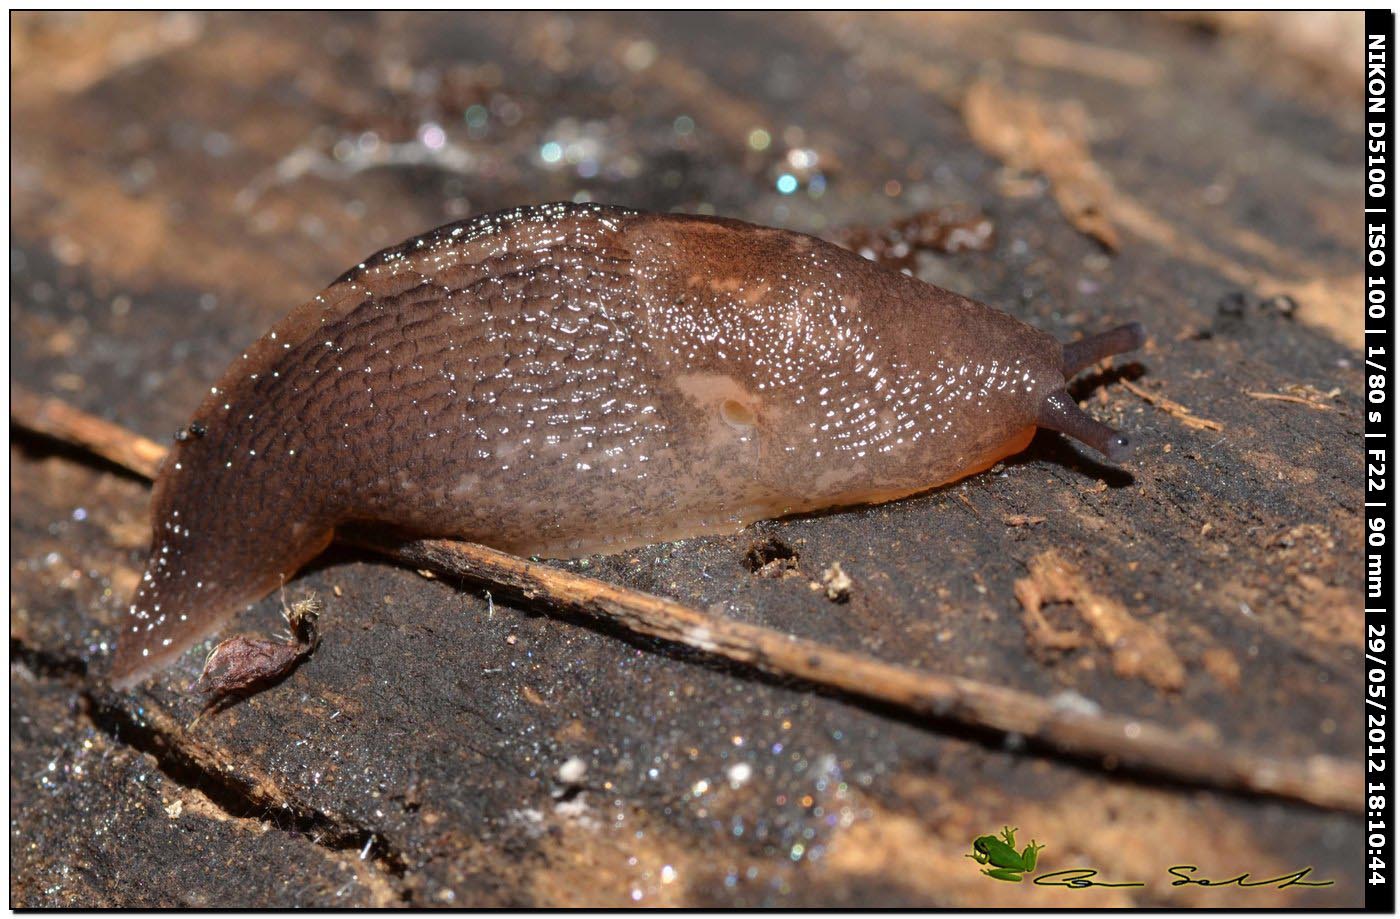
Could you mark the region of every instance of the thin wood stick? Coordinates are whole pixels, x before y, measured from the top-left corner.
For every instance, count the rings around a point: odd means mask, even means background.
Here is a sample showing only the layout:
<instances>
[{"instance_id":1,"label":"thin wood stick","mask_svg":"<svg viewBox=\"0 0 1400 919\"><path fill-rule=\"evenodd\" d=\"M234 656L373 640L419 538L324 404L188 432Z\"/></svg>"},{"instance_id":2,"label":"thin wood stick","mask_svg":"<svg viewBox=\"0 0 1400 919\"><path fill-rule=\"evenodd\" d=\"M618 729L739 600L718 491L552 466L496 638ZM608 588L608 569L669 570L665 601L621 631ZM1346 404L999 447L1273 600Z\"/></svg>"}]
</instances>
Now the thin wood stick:
<instances>
[{"instance_id":1,"label":"thin wood stick","mask_svg":"<svg viewBox=\"0 0 1400 919\"><path fill-rule=\"evenodd\" d=\"M1270 401L1280 401L1304 405L1322 411L1330 411L1330 406L1320 402L1290 394L1249 391L1247 394L1254 399Z\"/></svg>"},{"instance_id":2,"label":"thin wood stick","mask_svg":"<svg viewBox=\"0 0 1400 919\"><path fill-rule=\"evenodd\" d=\"M121 426L85 412L57 398L41 396L12 383L10 390L11 424L94 454L149 480L153 480L166 451L164 447Z\"/></svg>"},{"instance_id":3,"label":"thin wood stick","mask_svg":"<svg viewBox=\"0 0 1400 919\"><path fill-rule=\"evenodd\" d=\"M1118 379L1119 384L1148 403L1156 406L1168 414L1179 419L1188 427L1216 431L1223 431L1223 425L1213 420L1197 416L1185 406L1160 394L1150 392L1126 379Z\"/></svg>"},{"instance_id":4,"label":"thin wood stick","mask_svg":"<svg viewBox=\"0 0 1400 919\"><path fill-rule=\"evenodd\" d=\"M340 537L416 569L426 569L503 589L535 605L597 618L636 634L672 642L779 677L792 678L924 718L1004 732L1073 757L1093 760L1106 769L1126 769L1187 783L1271 795L1344 811L1362 811L1364 775L1361 765L1322 755L1301 759L1277 757L1212 744L1143 720L1087 712L1057 705L1038 696L961 677L941 675L889 663L770 629L712 615L676 602L531 561L476 544L442 539L399 541L370 532L357 531ZM164 451L159 445L56 400L39 398L12 387L11 424L86 450L144 477L151 478Z\"/></svg>"}]
</instances>

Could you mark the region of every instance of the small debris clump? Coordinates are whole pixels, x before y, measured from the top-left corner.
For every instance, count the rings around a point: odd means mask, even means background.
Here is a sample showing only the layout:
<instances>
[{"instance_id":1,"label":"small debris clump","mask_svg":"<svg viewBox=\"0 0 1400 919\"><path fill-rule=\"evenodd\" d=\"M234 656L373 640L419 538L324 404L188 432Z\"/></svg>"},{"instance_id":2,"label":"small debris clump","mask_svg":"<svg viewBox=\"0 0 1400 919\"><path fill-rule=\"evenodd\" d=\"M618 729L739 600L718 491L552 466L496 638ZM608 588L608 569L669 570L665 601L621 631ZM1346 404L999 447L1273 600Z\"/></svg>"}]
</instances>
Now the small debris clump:
<instances>
[{"instance_id":1,"label":"small debris clump","mask_svg":"<svg viewBox=\"0 0 1400 919\"><path fill-rule=\"evenodd\" d=\"M848 602L854 583L850 576L842 569L840 562L834 562L823 571L822 582L827 598L834 602L841 603Z\"/></svg>"},{"instance_id":2,"label":"small debris clump","mask_svg":"<svg viewBox=\"0 0 1400 919\"><path fill-rule=\"evenodd\" d=\"M192 691L209 695L212 703L228 695L245 693L279 679L291 672L299 662L309 655L319 643L316 621L324 606L323 602L313 594L284 608L283 613L290 633L287 639L272 639L249 635L234 636L218 644L207 657L200 677L191 687Z\"/></svg>"}]
</instances>

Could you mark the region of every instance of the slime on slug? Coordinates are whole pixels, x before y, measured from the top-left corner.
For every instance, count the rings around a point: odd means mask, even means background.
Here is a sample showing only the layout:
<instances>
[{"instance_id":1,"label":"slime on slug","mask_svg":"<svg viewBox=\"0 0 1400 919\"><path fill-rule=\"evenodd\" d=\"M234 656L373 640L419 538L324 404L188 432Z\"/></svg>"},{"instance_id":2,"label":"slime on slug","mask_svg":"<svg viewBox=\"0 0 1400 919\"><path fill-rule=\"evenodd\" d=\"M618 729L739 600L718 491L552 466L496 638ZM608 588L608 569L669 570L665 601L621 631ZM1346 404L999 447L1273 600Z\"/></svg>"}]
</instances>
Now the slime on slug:
<instances>
[{"instance_id":1,"label":"slime on slug","mask_svg":"<svg viewBox=\"0 0 1400 919\"><path fill-rule=\"evenodd\" d=\"M160 668L289 577L330 542L336 527L353 522L385 525L414 535L458 537L524 555L573 556L710 533L729 533L762 518L904 497L978 472L1025 448L1038 426L1066 433L1116 461L1127 456L1128 440L1083 412L1065 392L1067 378L1108 355L1140 348L1145 334L1137 323L1066 345L1002 312L893 271L814 237L724 219L652 214L599 205L552 204L500 212L445 226L368 258L277 324L224 372L173 446L154 484L152 552L119 640L112 680L125 687Z\"/></svg>"}]
</instances>

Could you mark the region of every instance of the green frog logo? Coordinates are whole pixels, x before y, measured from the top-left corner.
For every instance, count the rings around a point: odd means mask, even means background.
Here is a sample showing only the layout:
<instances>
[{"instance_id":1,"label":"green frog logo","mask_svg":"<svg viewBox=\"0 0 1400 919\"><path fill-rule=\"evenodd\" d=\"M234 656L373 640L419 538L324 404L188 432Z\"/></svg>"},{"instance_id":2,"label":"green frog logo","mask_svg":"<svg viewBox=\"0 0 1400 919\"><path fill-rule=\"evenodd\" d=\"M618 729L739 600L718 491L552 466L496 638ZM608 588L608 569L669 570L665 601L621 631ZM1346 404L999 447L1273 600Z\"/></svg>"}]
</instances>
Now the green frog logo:
<instances>
[{"instance_id":1,"label":"green frog logo","mask_svg":"<svg viewBox=\"0 0 1400 919\"><path fill-rule=\"evenodd\" d=\"M982 865L991 865L980 872L995 879L1017 883L1021 883L1023 874L1034 871L1039 853L1045 846L1036 844L1034 839L1019 853L1016 848L1015 832L1018 828L1004 827L1001 836L987 835L975 838L972 843L972 852L966 855Z\"/></svg>"}]
</instances>

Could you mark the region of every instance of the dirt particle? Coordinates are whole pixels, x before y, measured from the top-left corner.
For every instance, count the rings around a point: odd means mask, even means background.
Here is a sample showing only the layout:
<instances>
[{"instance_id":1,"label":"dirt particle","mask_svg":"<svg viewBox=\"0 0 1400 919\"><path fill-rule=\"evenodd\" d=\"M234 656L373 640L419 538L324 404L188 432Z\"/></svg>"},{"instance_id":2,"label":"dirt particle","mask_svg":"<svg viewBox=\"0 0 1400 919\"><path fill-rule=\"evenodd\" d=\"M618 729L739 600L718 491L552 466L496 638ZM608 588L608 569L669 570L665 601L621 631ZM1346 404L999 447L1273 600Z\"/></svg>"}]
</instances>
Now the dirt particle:
<instances>
[{"instance_id":1,"label":"dirt particle","mask_svg":"<svg viewBox=\"0 0 1400 919\"><path fill-rule=\"evenodd\" d=\"M791 577L800 575L797 569L799 558L797 550L776 537L765 536L754 541L750 546L745 556L745 565L749 571L760 577L777 578Z\"/></svg>"},{"instance_id":2,"label":"dirt particle","mask_svg":"<svg viewBox=\"0 0 1400 919\"><path fill-rule=\"evenodd\" d=\"M1231 291L1221 296L1216 305L1217 314L1228 319L1240 319L1249 311L1250 301L1247 292L1241 291Z\"/></svg>"},{"instance_id":3,"label":"dirt particle","mask_svg":"<svg viewBox=\"0 0 1400 919\"><path fill-rule=\"evenodd\" d=\"M868 259L893 268L913 268L920 251L947 253L989 250L995 243L995 226L989 217L973 209L964 207L951 207L919 212L881 227L858 225L844 228L833 236L834 242Z\"/></svg>"},{"instance_id":4,"label":"dirt particle","mask_svg":"<svg viewBox=\"0 0 1400 919\"><path fill-rule=\"evenodd\" d=\"M588 770L588 765L583 759L577 756L571 756L558 769L558 778L561 783L572 786L581 782Z\"/></svg>"},{"instance_id":5,"label":"dirt particle","mask_svg":"<svg viewBox=\"0 0 1400 919\"><path fill-rule=\"evenodd\" d=\"M1233 654L1224 648L1216 647L1207 650L1203 653L1201 659L1203 667L1210 676L1226 690L1236 690L1239 686L1241 672L1239 664Z\"/></svg>"},{"instance_id":6,"label":"dirt particle","mask_svg":"<svg viewBox=\"0 0 1400 919\"><path fill-rule=\"evenodd\" d=\"M1274 314L1286 319L1293 319L1298 309L1297 301L1289 295L1279 294L1263 300L1260 304L1260 309L1264 312Z\"/></svg>"},{"instance_id":7,"label":"dirt particle","mask_svg":"<svg viewBox=\"0 0 1400 919\"><path fill-rule=\"evenodd\" d=\"M822 581L827 598L838 603L848 602L854 583L850 576L844 572L840 562L834 562L823 571Z\"/></svg>"}]
</instances>

